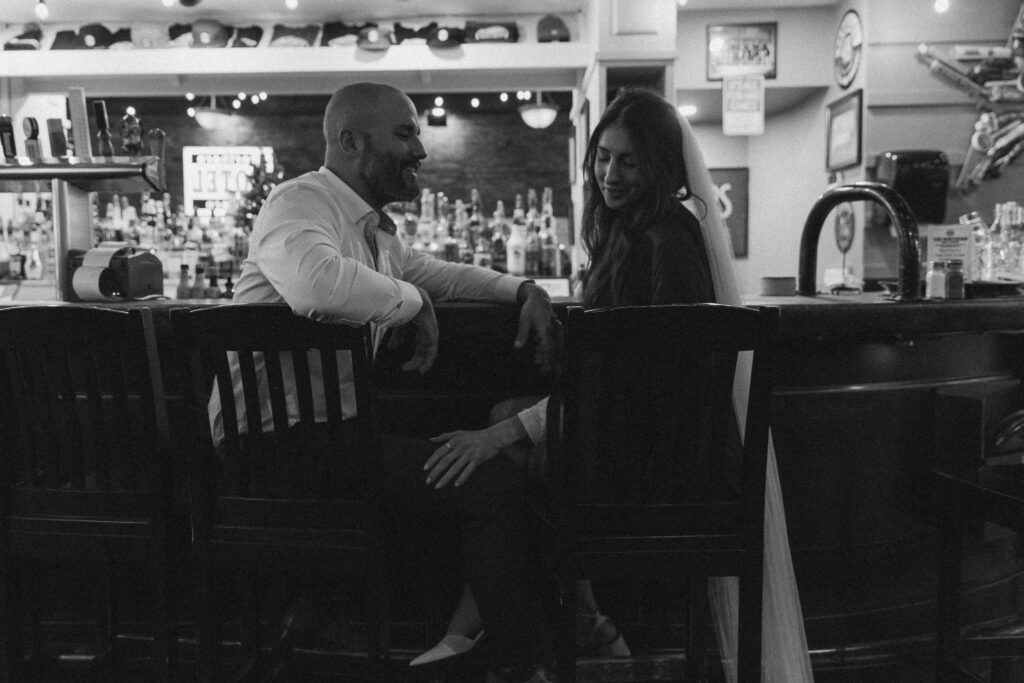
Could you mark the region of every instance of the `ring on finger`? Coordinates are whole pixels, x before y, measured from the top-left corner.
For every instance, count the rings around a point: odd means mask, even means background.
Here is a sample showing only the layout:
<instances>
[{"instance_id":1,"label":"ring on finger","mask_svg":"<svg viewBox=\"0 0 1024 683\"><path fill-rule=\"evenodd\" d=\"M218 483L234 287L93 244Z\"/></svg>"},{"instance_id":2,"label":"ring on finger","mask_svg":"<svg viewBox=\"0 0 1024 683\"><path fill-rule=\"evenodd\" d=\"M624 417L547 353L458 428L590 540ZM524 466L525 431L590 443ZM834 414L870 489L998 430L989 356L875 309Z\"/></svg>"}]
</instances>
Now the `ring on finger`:
<instances>
[{"instance_id":1,"label":"ring on finger","mask_svg":"<svg viewBox=\"0 0 1024 683\"><path fill-rule=\"evenodd\" d=\"M453 446L451 442L450 441L445 444L449 450L453 450Z\"/></svg>"}]
</instances>

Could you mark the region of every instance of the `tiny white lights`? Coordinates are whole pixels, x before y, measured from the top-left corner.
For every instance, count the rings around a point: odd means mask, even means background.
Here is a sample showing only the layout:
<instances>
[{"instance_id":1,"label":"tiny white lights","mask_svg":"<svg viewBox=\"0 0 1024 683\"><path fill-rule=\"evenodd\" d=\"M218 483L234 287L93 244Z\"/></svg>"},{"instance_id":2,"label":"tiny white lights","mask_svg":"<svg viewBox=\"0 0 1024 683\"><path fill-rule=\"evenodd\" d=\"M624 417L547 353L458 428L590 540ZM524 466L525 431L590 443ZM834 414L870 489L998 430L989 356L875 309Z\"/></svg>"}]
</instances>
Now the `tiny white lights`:
<instances>
[{"instance_id":1,"label":"tiny white lights","mask_svg":"<svg viewBox=\"0 0 1024 683\"><path fill-rule=\"evenodd\" d=\"M289 10L293 10L297 9L298 5L298 0L285 0L285 5Z\"/></svg>"},{"instance_id":2,"label":"tiny white lights","mask_svg":"<svg viewBox=\"0 0 1024 683\"><path fill-rule=\"evenodd\" d=\"M268 97L268 95L265 91L261 91L258 95L259 100L262 101L266 101Z\"/></svg>"},{"instance_id":3,"label":"tiny white lights","mask_svg":"<svg viewBox=\"0 0 1024 683\"><path fill-rule=\"evenodd\" d=\"M48 19L50 15L48 6L46 5L45 0L40 0L35 7L34 13L39 20L44 20Z\"/></svg>"},{"instance_id":4,"label":"tiny white lights","mask_svg":"<svg viewBox=\"0 0 1024 683\"><path fill-rule=\"evenodd\" d=\"M949 10L950 5L948 0L935 0L934 9L937 13L944 13Z\"/></svg>"},{"instance_id":5,"label":"tiny white lights","mask_svg":"<svg viewBox=\"0 0 1024 683\"><path fill-rule=\"evenodd\" d=\"M435 97L434 102L435 107L443 107L444 103L444 101L443 97L439 96Z\"/></svg>"},{"instance_id":6,"label":"tiny white lights","mask_svg":"<svg viewBox=\"0 0 1024 683\"><path fill-rule=\"evenodd\" d=\"M504 103L508 101L509 97L508 93L504 92L503 92L499 94L499 100Z\"/></svg>"},{"instance_id":7,"label":"tiny white lights","mask_svg":"<svg viewBox=\"0 0 1024 683\"><path fill-rule=\"evenodd\" d=\"M186 111L187 115L190 117L195 117L196 111L197 110L193 107L188 107Z\"/></svg>"},{"instance_id":8,"label":"tiny white lights","mask_svg":"<svg viewBox=\"0 0 1024 683\"><path fill-rule=\"evenodd\" d=\"M470 99L470 104L472 108L477 108L480 106L480 102L479 98L475 97L474 97Z\"/></svg>"},{"instance_id":9,"label":"tiny white lights","mask_svg":"<svg viewBox=\"0 0 1024 683\"><path fill-rule=\"evenodd\" d=\"M690 104L683 104L678 106L678 110L683 117L688 117L692 116L696 114L698 110L696 105Z\"/></svg>"},{"instance_id":10,"label":"tiny white lights","mask_svg":"<svg viewBox=\"0 0 1024 683\"><path fill-rule=\"evenodd\" d=\"M176 0L162 0L162 2L163 6L169 8L175 5Z\"/></svg>"},{"instance_id":11,"label":"tiny white lights","mask_svg":"<svg viewBox=\"0 0 1024 683\"><path fill-rule=\"evenodd\" d=\"M245 100L247 96L248 95L244 92L240 91L237 95L237 99L240 100Z\"/></svg>"},{"instance_id":12,"label":"tiny white lights","mask_svg":"<svg viewBox=\"0 0 1024 683\"><path fill-rule=\"evenodd\" d=\"M187 92L185 96L187 101L193 101L195 98L195 94L191 92Z\"/></svg>"},{"instance_id":13,"label":"tiny white lights","mask_svg":"<svg viewBox=\"0 0 1024 683\"><path fill-rule=\"evenodd\" d=\"M129 106L127 107L126 108L126 114L133 116L135 116L137 112L134 106Z\"/></svg>"},{"instance_id":14,"label":"tiny white lights","mask_svg":"<svg viewBox=\"0 0 1024 683\"><path fill-rule=\"evenodd\" d=\"M232 101L232 107L236 110L240 108L242 103L240 100L236 99Z\"/></svg>"}]
</instances>

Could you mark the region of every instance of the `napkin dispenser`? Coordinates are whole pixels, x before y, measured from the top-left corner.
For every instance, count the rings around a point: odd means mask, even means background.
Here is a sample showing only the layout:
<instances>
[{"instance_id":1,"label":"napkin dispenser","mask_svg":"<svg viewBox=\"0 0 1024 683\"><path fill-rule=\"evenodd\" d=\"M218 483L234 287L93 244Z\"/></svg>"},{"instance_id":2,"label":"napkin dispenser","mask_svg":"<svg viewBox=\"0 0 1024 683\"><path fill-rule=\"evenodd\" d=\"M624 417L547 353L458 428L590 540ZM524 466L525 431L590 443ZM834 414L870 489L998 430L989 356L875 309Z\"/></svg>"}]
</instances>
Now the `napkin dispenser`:
<instances>
[{"instance_id":1,"label":"napkin dispenser","mask_svg":"<svg viewBox=\"0 0 1024 683\"><path fill-rule=\"evenodd\" d=\"M159 258L147 251L136 250L132 247L97 247L84 252L77 250L68 251L73 291L81 301L106 301L137 299L163 295L163 266Z\"/></svg>"}]
</instances>

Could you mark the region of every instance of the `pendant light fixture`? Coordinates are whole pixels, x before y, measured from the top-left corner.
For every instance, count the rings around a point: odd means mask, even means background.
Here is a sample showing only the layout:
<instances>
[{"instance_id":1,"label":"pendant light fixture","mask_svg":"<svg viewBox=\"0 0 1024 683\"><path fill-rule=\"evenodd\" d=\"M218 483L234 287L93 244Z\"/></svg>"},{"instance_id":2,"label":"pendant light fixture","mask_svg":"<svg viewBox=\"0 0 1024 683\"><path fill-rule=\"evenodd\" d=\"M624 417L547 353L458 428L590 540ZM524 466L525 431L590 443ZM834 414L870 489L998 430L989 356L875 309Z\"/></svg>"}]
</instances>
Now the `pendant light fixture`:
<instances>
[{"instance_id":1,"label":"pendant light fixture","mask_svg":"<svg viewBox=\"0 0 1024 683\"><path fill-rule=\"evenodd\" d=\"M548 127L554 122L559 110L554 104L545 103L542 99L541 91L538 90L536 94L536 102L522 105L519 109L520 115L523 121L530 127L536 129L543 129Z\"/></svg>"}]
</instances>

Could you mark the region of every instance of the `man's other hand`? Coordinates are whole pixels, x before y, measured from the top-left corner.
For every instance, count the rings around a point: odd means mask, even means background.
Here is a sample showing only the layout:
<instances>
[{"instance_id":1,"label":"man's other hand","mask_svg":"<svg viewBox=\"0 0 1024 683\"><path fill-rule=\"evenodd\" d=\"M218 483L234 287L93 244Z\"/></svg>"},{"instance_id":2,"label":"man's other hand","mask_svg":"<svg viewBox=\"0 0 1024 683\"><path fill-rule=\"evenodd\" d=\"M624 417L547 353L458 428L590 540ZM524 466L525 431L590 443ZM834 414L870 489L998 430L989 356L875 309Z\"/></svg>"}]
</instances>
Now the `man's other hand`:
<instances>
[{"instance_id":1,"label":"man's other hand","mask_svg":"<svg viewBox=\"0 0 1024 683\"><path fill-rule=\"evenodd\" d=\"M543 374L548 374L552 369L557 359L558 348L557 339L560 324L553 311L548 293L542 288L531 282L524 282L517 291L517 303L521 304L517 336L513 348L520 349L525 346L532 331L536 338L536 349L534 361Z\"/></svg>"}]
</instances>

